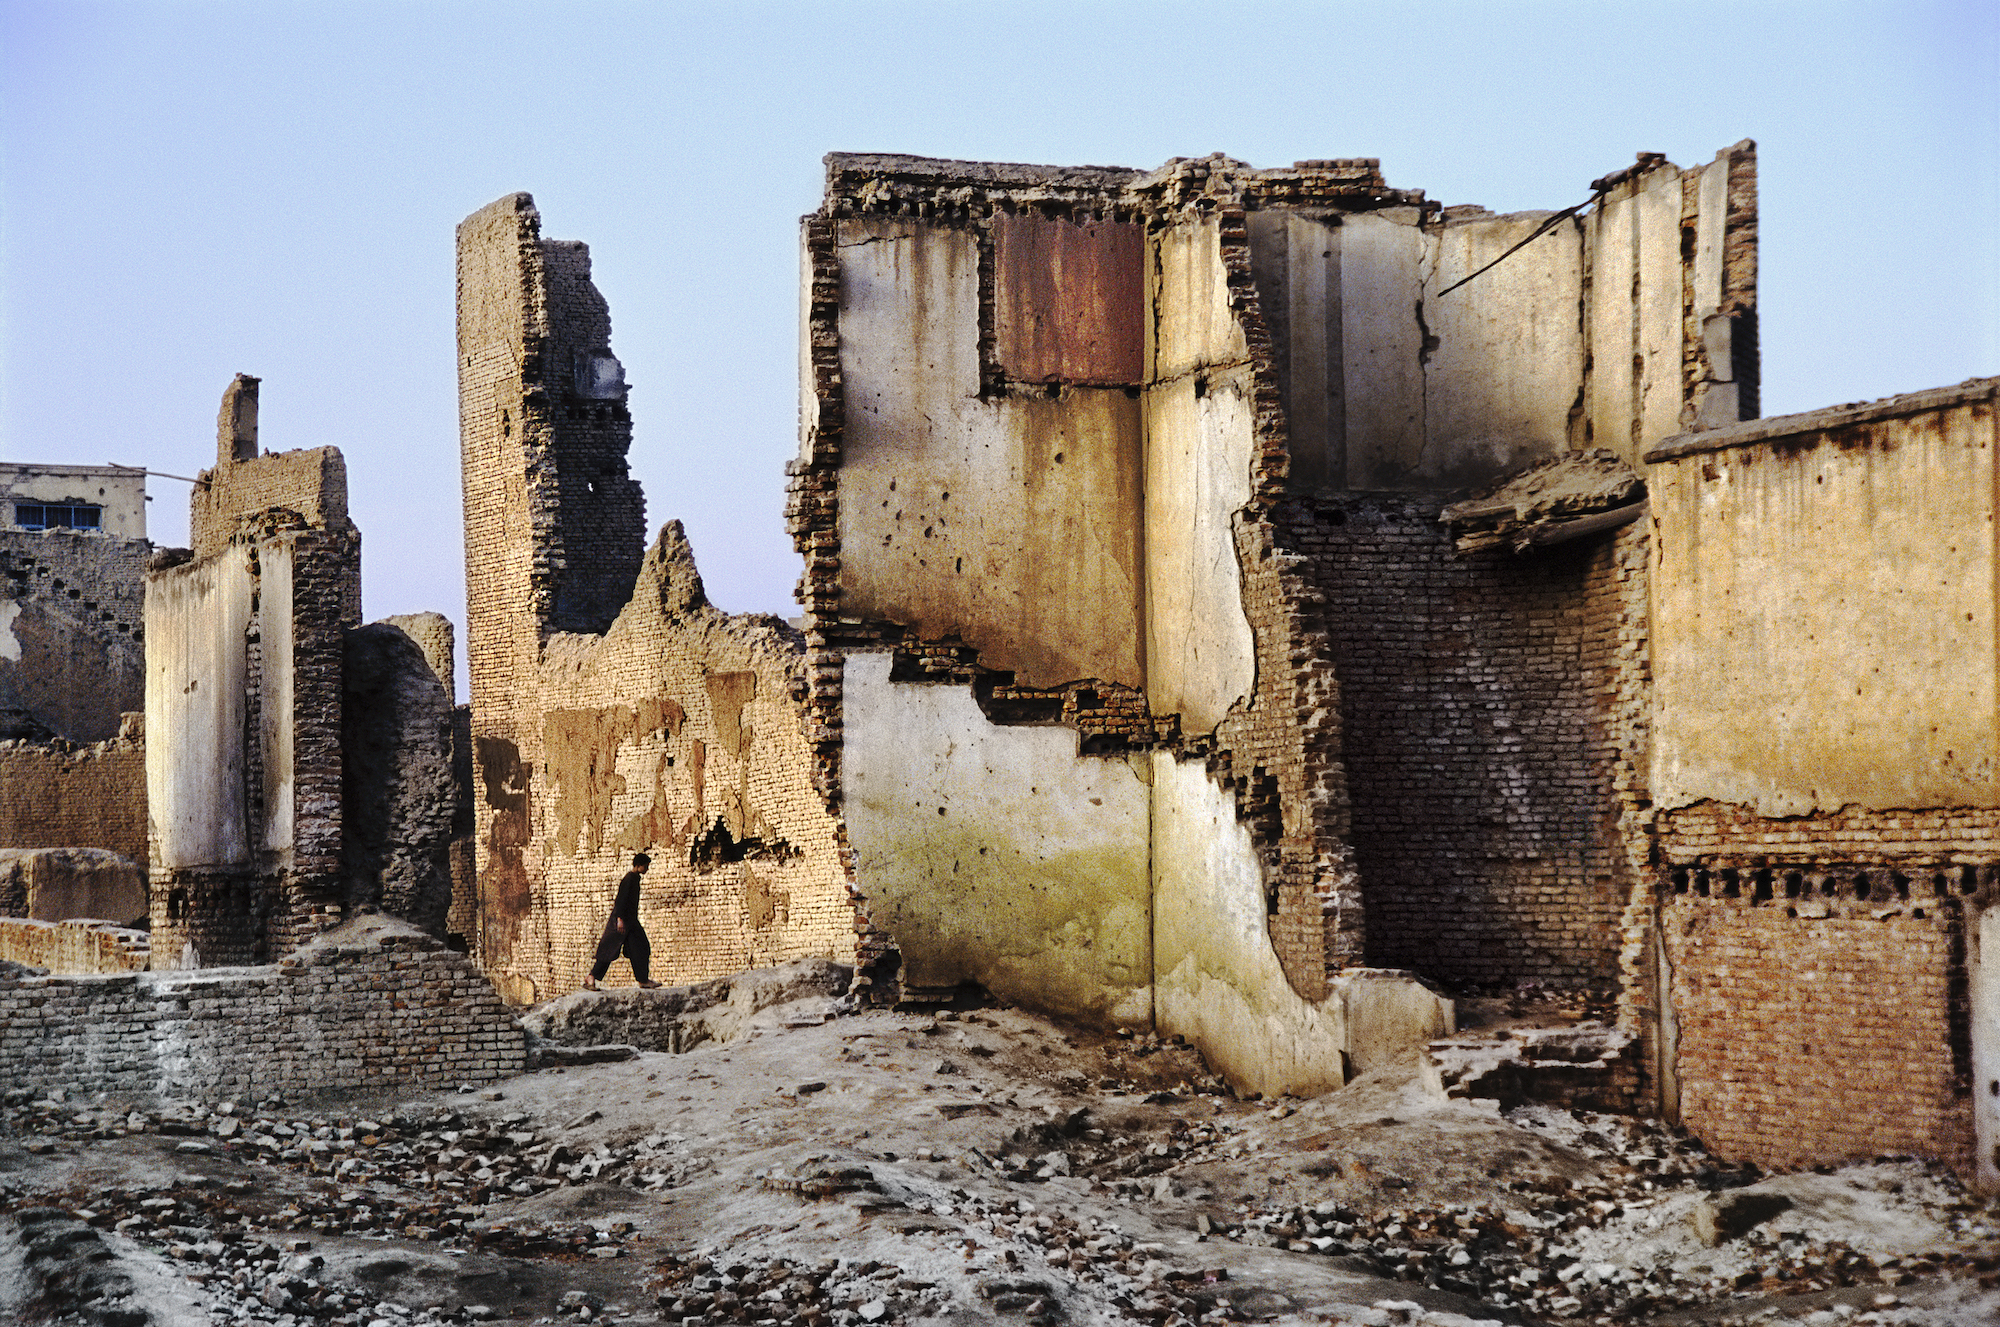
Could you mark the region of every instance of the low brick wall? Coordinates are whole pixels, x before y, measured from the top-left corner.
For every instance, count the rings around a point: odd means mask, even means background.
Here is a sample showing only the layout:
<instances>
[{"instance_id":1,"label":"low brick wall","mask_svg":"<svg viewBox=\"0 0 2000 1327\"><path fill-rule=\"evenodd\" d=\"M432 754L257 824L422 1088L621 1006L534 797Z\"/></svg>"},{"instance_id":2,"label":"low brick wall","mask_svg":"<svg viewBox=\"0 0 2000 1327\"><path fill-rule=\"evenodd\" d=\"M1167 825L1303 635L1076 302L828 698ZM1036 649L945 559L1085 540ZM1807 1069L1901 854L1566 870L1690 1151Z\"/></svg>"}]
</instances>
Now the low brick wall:
<instances>
[{"instance_id":1,"label":"low brick wall","mask_svg":"<svg viewBox=\"0 0 2000 1327\"><path fill-rule=\"evenodd\" d=\"M0 978L0 1080L16 1086L121 1092L170 1098L237 1094L298 1096L425 1088L495 1079L524 1069L526 1037L485 977L464 957L414 928L379 917L364 917L326 934L274 966L105 975Z\"/></svg>"},{"instance_id":2,"label":"low brick wall","mask_svg":"<svg viewBox=\"0 0 2000 1327\"><path fill-rule=\"evenodd\" d=\"M76 919L55 922L9 917L0 919L0 961L10 961L47 969L58 974L109 974L145 971L150 961L150 934L101 921Z\"/></svg>"}]
</instances>

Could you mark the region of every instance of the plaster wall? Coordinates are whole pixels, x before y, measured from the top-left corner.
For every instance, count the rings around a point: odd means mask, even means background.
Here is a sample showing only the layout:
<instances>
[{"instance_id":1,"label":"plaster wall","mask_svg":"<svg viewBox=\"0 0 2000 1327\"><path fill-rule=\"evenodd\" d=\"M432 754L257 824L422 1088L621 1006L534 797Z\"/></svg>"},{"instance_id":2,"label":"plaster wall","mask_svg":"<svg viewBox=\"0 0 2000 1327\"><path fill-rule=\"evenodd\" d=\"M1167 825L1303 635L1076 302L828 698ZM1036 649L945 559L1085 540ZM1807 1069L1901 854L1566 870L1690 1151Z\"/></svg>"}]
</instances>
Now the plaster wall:
<instances>
[{"instance_id":1,"label":"plaster wall","mask_svg":"<svg viewBox=\"0 0 2000 1327\"><path fill-rule=\"evenodd\" d=\"M1156 1022L1161 1032L1185 1034L1232 1083L1268 1095L1310 1096L1340 1087L1354 1074L1415 1063L1425 1043L1455 1029L1454 1005L1407 973L1354 968L1335 975L1323 1000L1309 1001L1295 993L1268 938L1264 873L1249 830L1237 816L1234 799L1212 779L1202 764L1159 752L1152 756L1152 856Z\"/></svg>"},{"instance_id":2,"label":"plaster wall","mask_svg":"<svg viewBox=\"0 0 2000 1327\"><path fill-rule=\"evenodd\" d=\"M1759 440L1729 446L1730 435L1709 435L1714 447L1661 457L1648 474L1657 533L1653 562L1656 710L1651 782L1658 805L1667 810L1707 800L1752 805L1765 817L1863 808L1990 807L2000 804L2000 672L1996 672L1995 413L1990 388L1985 397L1926 411L1814 428L1812 418L1761 425ZM1829 582L1829 558L1838 559L1842 574Z\"/></svg>"},{"instance_id":3,"label":"plaster wall","mask_svg":"<svg viewBox=\"0 0 2000 1327\"><path fill-rule=\"evenodd\" d=\"M1263 871L1248 828L1239 821L1233 799L1213 782L1200 761L1181 762L1162 752L1153 757L1152 859L1157 1022L1161 1032L1186 1035L1233 1084L1269 1095L1314 1095L1343 1085L1347 1027L1339 999L1309 1003L1293 993L1267 935Z\"/></svg>"},{"instance_id":4,"label":"plaster wall","mask_svg":"<svg viewBox=\"0 0 2000 1327\"><path fill-rule=\"evenodd\" d=\"M1424 331L1418 320L1426 257L1415 209L1390 209L1346 218L1341 228L1341 280L1339 298L1347 430L1347 488L1398 489L1418 481L1418 468L1425 448Z\"/></svg>"},{"instance_id":5,"label":"plaster wall","mask_svg":"<svg viewBox=\"0 0 2000 1327\"><path fill-rule=\"evenodd\" d=\"M1974 1181L1980 1190L1990 1194L2000 1190L2000 908L1989 907L1978 912L1969 926L1969 989Z\"/></svg>"},{"instance_id":6,"label":"plaster wall","mask_svg":"<svg viewBox=\"0 0 2000 1327\"><path fill-rule=\"evenodd\" d=\"M244 628L251 616L252 583L249 548L232 544L214 557L153 573L149 578L147 599L146 706L150 739L146 745L146 781L154 869L236 867L249 861L249 826L244 794L244 725L249 676Z\"/></svg>"},{"instance_id":7,"label":"plaster wall","mask_svg":"<svg viewBox=\"0 0 2000 1327\"><path fill-rule=\"evenodd\" d=\"M1247 216L1254 271L1286 413L1292 490L1443 490L1491 483L1569 450L1609 447L1636 467L1641 450L1695 424L1714 428L1754 412L1755 384L1735 380L1754 359L1754 150L1742 143L1685 172L1655 158L1607 179L1593 206L1537 235L1549 212L1494 215L1476 207L1393 206L1324 215L1268 206Z\"/></svg>"},{"instance_id":8,"label":"plaster wall","mask_svg":"<svg viewBox=\"0 0 2000 1327\"><path fill-rule=\"evenodd\" d=\"M1211 733L1231 706L1246 697L1255 681L1254 642L1244 608L1232 516L1249 500L1254 443L1247 341L1231 307L1218 227L1210 223L1174 227L1156 237L1151 304L1153 378L1144 391L1147 689L1154 714L1179 713L1183 733Z\"/></svg>"},{"instance_id":9,"label":"plaster wall","mask_svg":"<svg viewBox=\"0 0 2000 1327\"><path fill-rule=\"evenodd\" d=\"M978 648L985 666L1013 671L1022 685L1049 686L1088 677L1139 686L1140 510L1139 407L1122 389L1085 387L981 396L979 250L972 232L897 219L865 218L840 223L842 365L849 405L840 520L841 546L860 552L842 566L844 612L901 623L932 639L954 634Z\"/></svg>"},{"instance_id":10,"label":"plaster wall","mask_svg":"<svg viewBox=\"0 0 2000 1327\"><path fill-rule=\"evenodd\" d=\"M1584 227L1591 266L1591 294L1584 313L1592 363L1584 404L1591 424L1588 445L1609 448L1638 469L1642 448L1681 431L1682 340L1680 232L1682 185L1679 171L1658 168L1621 187L1590 213Z\"/></svg>"},{"instance_id":11,"label":"plaster wall","mask_svg":"<svg viewBox=\"0 0 2000 1327\"><path fill-rule=\"evenodd\" d=\"M1161 232L1153 240L1153 272L1149 280L1148 362L1150 382L1160 383L1210 367L1248 364L1249 350L1243 329L1230 302L1226 268L1223 264L1219 226L1211 222L1176 225Z\"/></svg>"},{"instance_id":12,"label":"plaster wall","mask_svg":"<svg viewBox=\"0 0 2000 1327\"><path fill-rule=\"evenodd\" d=\"M1477 271L1479 275L1448 293L1425 294L1421 317L1437 343L1424 359L1424 442L1414 470L1428 483L1440 488L1484 482L1556 457L1573 446L1571 417L1584 373L1584 348L1578 310L1582 294L1581 240L1574 223L1561 223L1489 270L1478 271L1533 234L1548 214L1532 212L1502 216L1449 217L1443 227L1426 233L1426 292L1443 292Z\"/></svg>"},{"instance_id":13,"label":"plaster wall","mask_svg":"<svg viewBox=\"0 0 2000 1327\"><path fill-rule=\"evenodd\" d=\"M256 830L256 846L264 852L279 852L292 847L296 823L296 675L297 651L293 575L296 549L289 543L272 541L259 549L260 581L256 598L261 660L257 714L261 781L260 824Z\"/></svg>"},{"instance_id":14,"label":"plaster wall","mask_svg":"<svg viewBox=\"0 0 2000 1327\"><path fill-rule=\"evenodd\" d=\"M1148 388L1145 394L1148 691L1155 714L1179 713L1183 733L1211 733L1233 706L1247 696L1255 682L1255 645L1243 603L1233 518L1249 499L1253 434L1246 373L1219 375L1198 392L1195 380L1185 377Z\"/></svg>"},{"instance_id":15,"label":"plaster wall","mask_svg":"<svg viewBox=\"0 0 2000 1327\"><path fill-rule=\"evenodd\" d=\"M141 540L146 536L145 475L141 469L112 466L73 466L30 464L0 464L0 529L19 528L15 518L14 502L97 505L100 509L99 535Z\"/></svg>"},{"instance_id":16,"label":"plaster wall","mask_svg":"<svg viewBox=\"0 0 2000 1327\"><path fill-rule=\"evenodd\" d=\"M999 996L1093 1021L1146 1022L1151 1014L1149 796L1143 759L1077 759L1077 734L1064 728L995 726L960 685L892 681L889 653L849 654L844 669L846 732L843 755L846 821L854 847L856 888L868 898L874 919L900 942L905 986L936 991L974 980Z\"/></svg>"}]
</instances>

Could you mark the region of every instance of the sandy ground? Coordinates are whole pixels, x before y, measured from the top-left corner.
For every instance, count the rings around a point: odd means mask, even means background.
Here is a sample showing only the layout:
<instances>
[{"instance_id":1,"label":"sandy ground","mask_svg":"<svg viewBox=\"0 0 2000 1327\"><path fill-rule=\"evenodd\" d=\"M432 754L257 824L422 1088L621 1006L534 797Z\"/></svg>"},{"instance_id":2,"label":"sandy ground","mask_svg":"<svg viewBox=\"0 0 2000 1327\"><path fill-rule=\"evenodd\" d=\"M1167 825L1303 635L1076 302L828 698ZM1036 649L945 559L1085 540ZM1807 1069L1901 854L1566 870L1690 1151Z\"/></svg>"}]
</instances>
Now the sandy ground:
<instances>
[{"instance_id":1,"label":"sandy ground","mask_svg":"<svg viewBox=\"0 0 2000 1327\"><path fill-rule=\"evenodd\" d=\"M110 1327L226 1323L406 1327L465 1322L1076 1323L1271 1321L1286 1324L1601 1321L1962 1324L2000 1321L2000 1216L1918 1161L1886 1160L1834 1172L1761 1177L1719 1165L1691 1141L1638 1121L1430 1100L1413 1080L1373 1077L1311 1102L1237 1101L1185 1047L1077 1031L1016 1009L854 1013L818 997L766 1009L695 1051L525 1074L491 1088L342 1103L211 1101L154 1106L8 1092L0 1137L0 1322L73 1321ZM1694 1210L1748 1194L1776 1214L1711 1248L1697 1237Z\"/></svg>"}]
</instances>

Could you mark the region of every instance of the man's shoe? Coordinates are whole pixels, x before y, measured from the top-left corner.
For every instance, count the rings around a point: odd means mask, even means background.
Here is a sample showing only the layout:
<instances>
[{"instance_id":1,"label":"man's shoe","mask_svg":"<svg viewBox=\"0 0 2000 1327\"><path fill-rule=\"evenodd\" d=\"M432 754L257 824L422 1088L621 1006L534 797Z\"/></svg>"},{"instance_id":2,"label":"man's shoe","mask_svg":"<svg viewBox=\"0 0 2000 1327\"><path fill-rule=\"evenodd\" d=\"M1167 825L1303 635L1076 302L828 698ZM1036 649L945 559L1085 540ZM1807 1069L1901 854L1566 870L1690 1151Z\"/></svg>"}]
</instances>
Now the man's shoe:
<instances>
[{"instance_id":1,"label":"man's shoe","mask_svg":"<svg viewBox=\"0 0 2000 1327\"><path fill-rule=\"evenodd\" d=\"M662 983L654 981L644 981L637 984L643 989L661 989Z\"/></svg>"},{"instance_id":2,"label":"man's shoe","mask_svg":"<svg viewBox=\"0 0 2000 1327\"><path fill-rule=\"evenodd\" d=\"M583 979L582 988L587 991L596 991L598 988L595 979L587 976Z\"/></svg>"}]
</instances>

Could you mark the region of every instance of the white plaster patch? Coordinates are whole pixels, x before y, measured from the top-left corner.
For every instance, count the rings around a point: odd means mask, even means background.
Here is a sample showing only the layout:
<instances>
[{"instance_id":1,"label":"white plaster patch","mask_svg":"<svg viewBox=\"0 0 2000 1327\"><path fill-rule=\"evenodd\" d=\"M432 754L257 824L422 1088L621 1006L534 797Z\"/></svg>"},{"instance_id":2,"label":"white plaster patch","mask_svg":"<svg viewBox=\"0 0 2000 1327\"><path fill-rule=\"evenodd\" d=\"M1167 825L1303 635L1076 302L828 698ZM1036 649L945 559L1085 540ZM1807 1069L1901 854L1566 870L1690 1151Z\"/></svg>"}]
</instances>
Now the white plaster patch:
<instances>
[{"instance_id":1,"label":"white plaster patch","mask_svg":"<svg viewBox=\"0 0 2000 1327\"><path fill-rule=\"evenodd\" d=\"M19 662L22 656L21 644L11 628L21 609L17 601L0 599L0 660Z\"/></svg>"}]
</instances>

